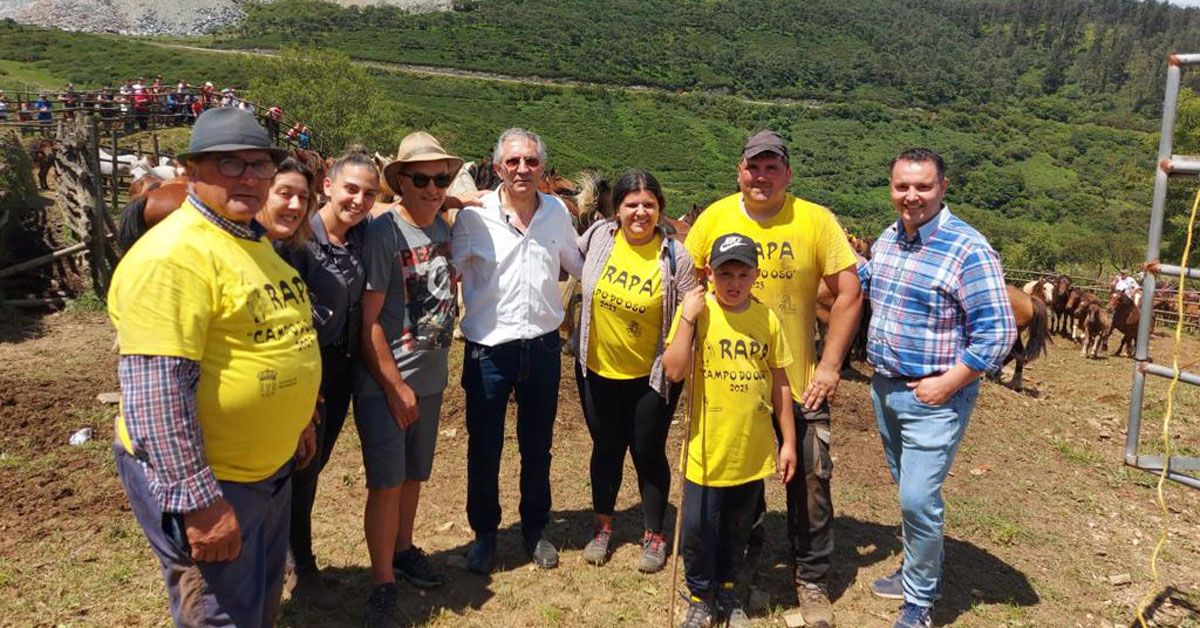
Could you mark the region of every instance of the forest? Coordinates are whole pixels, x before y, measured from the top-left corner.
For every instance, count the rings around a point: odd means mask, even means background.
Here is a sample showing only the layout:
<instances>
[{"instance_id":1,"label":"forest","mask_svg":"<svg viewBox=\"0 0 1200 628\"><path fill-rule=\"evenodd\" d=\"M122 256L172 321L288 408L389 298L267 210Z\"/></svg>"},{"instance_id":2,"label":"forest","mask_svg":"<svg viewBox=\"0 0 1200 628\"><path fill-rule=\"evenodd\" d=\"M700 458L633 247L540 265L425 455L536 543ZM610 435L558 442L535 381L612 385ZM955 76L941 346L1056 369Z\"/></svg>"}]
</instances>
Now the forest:
<instances>
[{"instance_id":1,"label":"forest","mask_svg":"<svg viewBox=\"0 0 1200 628\"><path fill-rule=\"evenodd\" d=\"M218 48L280 49L281 57L231 57L160 47L162 42L0 25L0 58L56 74L79 85L98 86L145 73L236 86L259 102L281 104L339 147L358 142L385 154L411 129L428 129L469 160L485 157L500 129L525 125L546 137L553 166L570 175L590 169L612 175L632 166L652 170L668 189L668 210L676 215L734 190L737 151L747 134L762 127L778 130L792 145L793 192L828 206L856 233L873 235L894 218L887 197L887 161L901 149L922 144L940 151L949 161L950 207L984 231L1010 268L1069 269L1095 274L1138 263L1144 254L1167 51L1200 51L1200 12L1149 2L1063 0L1059 2L972 0L906 3L903 7L873 0L768 4L764 2L528 2L501 0L459 4L453 13L411 15L389 7L344 8L314 0L253 4L236 29L187 43ZM362 66L356 60L379 60L582 80L587 87L550 86L419 75ZM1166 236L1166 255L1178 257L1195 184L1176 186ZM1200 97L1184 91L1176 153L1200 153ZM838 71L815 68L846 59ZM631 83L670 89L629 90Z\"/></svg>"}]
</instances>

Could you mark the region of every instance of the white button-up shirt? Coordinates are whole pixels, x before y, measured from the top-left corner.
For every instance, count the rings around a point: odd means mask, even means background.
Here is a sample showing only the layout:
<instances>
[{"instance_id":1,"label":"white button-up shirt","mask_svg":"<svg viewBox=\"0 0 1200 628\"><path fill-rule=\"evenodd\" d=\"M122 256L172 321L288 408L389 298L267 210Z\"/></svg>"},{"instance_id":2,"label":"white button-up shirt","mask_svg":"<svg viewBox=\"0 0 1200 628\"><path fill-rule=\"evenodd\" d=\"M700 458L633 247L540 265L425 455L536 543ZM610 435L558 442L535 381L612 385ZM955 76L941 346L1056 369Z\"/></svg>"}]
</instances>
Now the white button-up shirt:
<instances>
[{"instance_id":1,"label":"white button-up shirt","mask_svg":"<svg viewBox=\"0 0 1200 628\"><path fill-rule=\"evenodd\" d=\"M501 207L499 191L482 197L483 207L466 207L458 213L453 231L452 253L455 266L461 277L466 312L460 327L467 340L489 346L511 341L532 339L556 330L564 319L564 309L557 284L562 269L579 278L582 268L582 257L576 242L576 234L568 210L558 198L538 193L539 205L525 233L514 227Z\"/></svg>"}]
</instances>

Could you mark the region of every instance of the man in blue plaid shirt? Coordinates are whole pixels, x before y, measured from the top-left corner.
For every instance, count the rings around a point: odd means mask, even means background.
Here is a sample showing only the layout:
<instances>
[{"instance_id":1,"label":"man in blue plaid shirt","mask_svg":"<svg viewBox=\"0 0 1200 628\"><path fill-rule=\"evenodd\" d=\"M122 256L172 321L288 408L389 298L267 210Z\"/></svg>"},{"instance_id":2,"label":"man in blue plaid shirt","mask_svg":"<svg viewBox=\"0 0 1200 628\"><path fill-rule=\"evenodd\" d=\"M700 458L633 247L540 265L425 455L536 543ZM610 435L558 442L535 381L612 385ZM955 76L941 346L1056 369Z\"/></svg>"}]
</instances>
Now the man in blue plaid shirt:
<instances>
[{"instance_id":1,"label":"man in blue plaid shirt","mask_svg":"<svg viewBox=\"0 0 1200 628\"><path fill-rule=\"evenodd\" d=\"M860 262L859 273L873 310L868 337L868 359L876 371L872 379L872 399L888 467L899 488L905 557L899 570L872 583L875 595L904 601L894 628L930 626L933 604L939 596L943 559L943 506L941 488L963 436L979 390L980 375L999 368L1018 335L998 256L981 234L952 213L942 202L948 185L941 156L927 149L910 149L891 161L890 196L899 220L884 230L872 249L872 260Z\"/></svg>"}]
</instances>

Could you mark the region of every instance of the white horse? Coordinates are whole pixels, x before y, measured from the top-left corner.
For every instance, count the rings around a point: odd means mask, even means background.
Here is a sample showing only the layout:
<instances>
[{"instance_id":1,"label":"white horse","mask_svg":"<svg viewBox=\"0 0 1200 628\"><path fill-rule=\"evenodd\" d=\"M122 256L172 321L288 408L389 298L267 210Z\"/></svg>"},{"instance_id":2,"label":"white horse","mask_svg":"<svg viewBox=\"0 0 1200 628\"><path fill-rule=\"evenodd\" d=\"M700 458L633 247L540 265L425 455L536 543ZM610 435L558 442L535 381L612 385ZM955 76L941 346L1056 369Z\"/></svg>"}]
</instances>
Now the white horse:
<instances>
[{"instance_id":1,"label":"white horse","mask_svg":"<svg viewBox=\"0 0 1200 628\"><path fill-rule=\"evenodd\" d=\"M113 156L105 151L102 147L98 149L101 173L104 176L113 176ZM118 155L116 158L117 164L117 172L120 174L127 174L136 164L138 160L135 155Z\"/></svg>"}]
</instances>

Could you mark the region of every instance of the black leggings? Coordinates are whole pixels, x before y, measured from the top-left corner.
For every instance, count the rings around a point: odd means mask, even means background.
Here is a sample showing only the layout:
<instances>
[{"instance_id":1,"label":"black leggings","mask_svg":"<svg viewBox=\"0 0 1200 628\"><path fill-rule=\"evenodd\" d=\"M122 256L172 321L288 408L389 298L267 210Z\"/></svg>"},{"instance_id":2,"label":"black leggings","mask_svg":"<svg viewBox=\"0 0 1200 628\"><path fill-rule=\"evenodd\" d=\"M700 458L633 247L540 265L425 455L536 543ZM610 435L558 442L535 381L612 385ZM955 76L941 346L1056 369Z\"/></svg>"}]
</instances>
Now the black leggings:
<instances>
[{"instance_id":1,"label":"black leggings","mask_svg":"<svg viewBox=\"0 0 1200 628\"><path fill-rule=\"evenodd\" d=\"M575 374L583 410L593 443L590 465L590 473L594 511L601 515L613 515L623 475L625 452L629 450L636 470L646 532L662 533L671 473L665 450L668 431L681 388L678 384L670 385L667 400L650 387L648 376L630 380L618 380L605 378L589 370L585 378L580 366L576 362Z\"/></svg>"},{"instance_id":2,"label":"black leggings","mask_svg":"<svg viewBox=\"0 0 1200 628\"><path fill-rule=\"evenodd\" d=\"M317 404L323 420L316 430L316 440L319 452L306 468L295 472L293 476L289 543L296 566L311 568L316 567L312 546L311 516L315 499L319 474L328 462L349 410L353 389L354 364L352 358L346 356L344 346L321 348L322 378L320 390L325 404Z\"/></svg>"}]
</instances>

